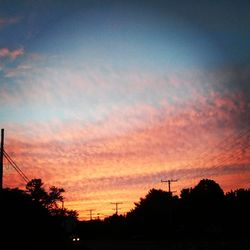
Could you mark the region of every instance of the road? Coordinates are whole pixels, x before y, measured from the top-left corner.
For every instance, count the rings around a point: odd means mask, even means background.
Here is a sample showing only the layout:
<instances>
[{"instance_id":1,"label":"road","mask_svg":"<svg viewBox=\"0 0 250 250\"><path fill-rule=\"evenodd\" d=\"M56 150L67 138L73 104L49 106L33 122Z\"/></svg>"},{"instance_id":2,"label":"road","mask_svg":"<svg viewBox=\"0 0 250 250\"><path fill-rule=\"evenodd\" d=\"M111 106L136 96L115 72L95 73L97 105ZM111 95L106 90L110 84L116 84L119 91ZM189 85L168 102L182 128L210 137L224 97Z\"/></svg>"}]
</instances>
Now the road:
<instances>
[{"instance_id":1,"label":"road","mask_svg":"<svg viewBox=\"0 0 250 250\"><path fill-rule=\"evenodd\" d=\"M130 240L85 240L76 248L80 250L246 250L250 249L250 241L180 241L182 242L174 241L162 241Z\"/></svg>"}]
</instances>

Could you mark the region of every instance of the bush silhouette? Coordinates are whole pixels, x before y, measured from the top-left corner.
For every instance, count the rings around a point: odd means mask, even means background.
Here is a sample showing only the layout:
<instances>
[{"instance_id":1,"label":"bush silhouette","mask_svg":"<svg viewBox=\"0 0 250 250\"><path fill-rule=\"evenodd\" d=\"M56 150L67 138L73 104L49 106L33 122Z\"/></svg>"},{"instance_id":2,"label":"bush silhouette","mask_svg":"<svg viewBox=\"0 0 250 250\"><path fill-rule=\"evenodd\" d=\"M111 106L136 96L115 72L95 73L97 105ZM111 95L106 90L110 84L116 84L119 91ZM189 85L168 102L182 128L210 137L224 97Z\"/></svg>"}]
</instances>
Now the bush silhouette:
<instances>
[{"instance_id":1,"label":"bush silhouette","mask_svg":"<svg viewBox=\"0 0 250 250\"><path fill-rule=\"evenodd\" d=\"M8 247L12 244L20 244L31 245L34 243L45 244L46 242L53 243L57 243L62 241L64 235L61 227L56 223L45 208L41 206L38 202L34 201L29 195L22 191L17 189L12 190L10 189L5 189L1 191L1 209L4 216L1 221L1 224L4 229L3 236L4 241L8 242Z\"/></svg>"}]
</instances>

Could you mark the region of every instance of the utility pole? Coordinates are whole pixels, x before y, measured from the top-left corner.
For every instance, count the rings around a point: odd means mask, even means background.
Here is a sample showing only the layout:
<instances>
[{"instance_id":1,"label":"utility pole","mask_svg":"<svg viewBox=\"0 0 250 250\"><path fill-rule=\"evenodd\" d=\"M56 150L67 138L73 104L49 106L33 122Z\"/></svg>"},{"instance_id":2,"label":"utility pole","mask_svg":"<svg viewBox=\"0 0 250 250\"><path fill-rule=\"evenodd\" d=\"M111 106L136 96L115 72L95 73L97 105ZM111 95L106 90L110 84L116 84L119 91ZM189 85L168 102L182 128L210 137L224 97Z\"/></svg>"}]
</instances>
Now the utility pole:
<instances>
[{"instance_id":1,"label":"utility pole","mask_svg":"<svg viewBox=\"0 0 250 250\"><path fill-rule=\"evenodd\" d=\"M173 206L172 199L170 199L169 202L168 211L169 223L172 227L173 219L172 220L173 213L172 215ZM172 198L171 184L172 182L176 182L179 180L175 179L176 180L172 179L167 179L169 180L161 180L161 182L165 182L168 183L168 192L170 197Z\"/></svg>"},{"instance_id":2,"label":"utility pole","mask_svg":"<svg viewBox=\"0 0 250 250\"><path fill-rule=\"evenodd\" d=\"M1 142L0 157L0 192L3 188L3 164L4 148L4 129L1 129Z\"/></svg>"},{"instance_id":3,"label":"utility pole","mask_svg":"<svg viewBox=\"0 0 250 250\"><path fill-rule=\"evenodd\" d=\"M116 205L115 206L115 209L116 213L114 214L118 215L118 209L119 211L118 205L120 204L124 204L121 202L115 202L110 204Z\"/></svg>"},{"instance_id":4,"label":"utility pole","mask_svg":"<svg viewBox=\"0 0 250 250\"><path fill-rule=\"evenodd\" d=\"M161 180L161 182L167 182L168 184L168 193L171 194L172 194L171 189L171 184L172 182L176 182L179 180L175 179L177 180L170 179L168 180Z\"/></svg>"},{"instance_id":5,"label":"utility pole","mask_svg":"<svg viewBox=\"0 0 250 250\"><path fill-rule=\"evenodd\" d=\"M92 211L96 210L94 209L90 209L86 211L89 211L90 220L92 221Z\"/></svg>"}]
</instances>

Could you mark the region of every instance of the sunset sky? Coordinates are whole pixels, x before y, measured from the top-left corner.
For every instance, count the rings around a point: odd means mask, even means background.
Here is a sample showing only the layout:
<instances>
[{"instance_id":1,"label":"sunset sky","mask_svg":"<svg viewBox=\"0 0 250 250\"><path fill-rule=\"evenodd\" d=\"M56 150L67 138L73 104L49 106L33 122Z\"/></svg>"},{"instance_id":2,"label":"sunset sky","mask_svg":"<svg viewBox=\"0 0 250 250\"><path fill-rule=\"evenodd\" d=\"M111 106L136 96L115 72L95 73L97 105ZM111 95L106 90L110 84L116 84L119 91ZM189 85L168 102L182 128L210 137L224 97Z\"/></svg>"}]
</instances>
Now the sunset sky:
<instances>
[{"instance_id":1,"label":"sunset sky","mask_svg":"<svg viewBox=\"0 0 250 250\"><path fill-rule=\"evenodd\" d=\"M75 1L40 0L6 1L0 0L0 126L5 129L5 149L29 178L41 178L47 187L53 185L65 188L65 207L79 211L81 219L89 219L89 209L94 209L93 216L105 217L114 213L114 206L110 202L122 202L119 212L123 214L133 208L133 204L146 194L150 188L168 189L166 183L161 183L161 179L179 179L171 186L178 194L182 188L194 186L202 178L211 178L218 182L225 191L242 187L250 188L250 6L250 1L177 1L135 1ZM25 183L5 160L4 173L4 187L24 187Z\"/></svg>"}]
</instances>

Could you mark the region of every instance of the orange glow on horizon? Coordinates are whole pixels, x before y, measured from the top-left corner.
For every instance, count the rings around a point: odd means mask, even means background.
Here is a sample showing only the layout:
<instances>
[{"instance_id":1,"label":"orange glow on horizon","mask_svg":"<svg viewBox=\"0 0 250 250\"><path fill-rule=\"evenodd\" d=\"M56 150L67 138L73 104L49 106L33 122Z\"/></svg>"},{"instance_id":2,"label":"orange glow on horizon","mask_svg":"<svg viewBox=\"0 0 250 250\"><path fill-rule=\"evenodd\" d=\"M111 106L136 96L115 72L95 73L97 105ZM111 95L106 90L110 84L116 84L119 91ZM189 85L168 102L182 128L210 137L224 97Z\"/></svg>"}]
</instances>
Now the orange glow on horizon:
<instances>
[{"instance_id":1,"label":"orange glow on horizon","mask_svg":"<svg viewBox=\"0 0 250 250\"><path fill-rule=\"evenodd\" d=\"M249 129L244 127L240 130L235 129L235 121L238 117L240 111L221 96L217 96L212 107L201 101L202 112L195 110L193 104L175 108L175 112L170 111L166 108L158 109L143 106L136 111L131 109L132 115L143 110L145 117L150 117L150 123L139 123L134 129L129 127L112 134L112 118L114 114L100 124L86 125L72 122L65 124L57 122L45 125L39 124L30 125L25 129L12 126L12 130L7 130L6 150L21 167L29 178L41 178L47 187L53 185L65 188L66 205L70 208L78 210L82 219L86 219L86 210L93 209L103 217L113 214L111 202L122 202L121 213L125 213L133 208L133 204L146 194L150 188L167 188L159 181L163 178L170 178L179 179L174 188L179 192L182 188L195 186L201 178L209 178L217 180L225 191L235 188L248 187L250 176L249 167L250 161L249 136ZM24 187L21 179L7 166L4 175L4 186L9 187ZM227 123L227 127L222 128L218 125L223 122ZM22 131L29 129L29 134L25 135ZM15 137L10 135L15 130Z\"/></svg>"}]
</instances>

